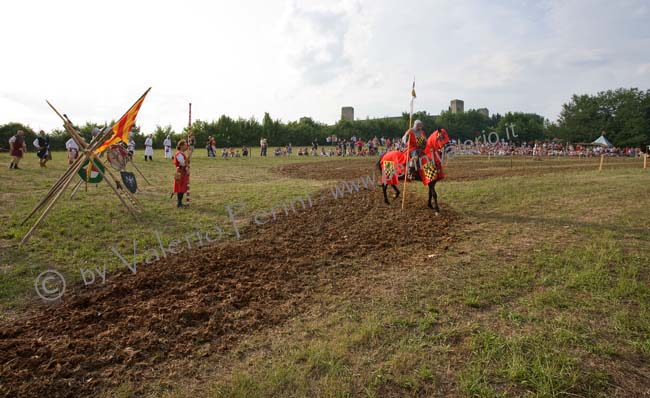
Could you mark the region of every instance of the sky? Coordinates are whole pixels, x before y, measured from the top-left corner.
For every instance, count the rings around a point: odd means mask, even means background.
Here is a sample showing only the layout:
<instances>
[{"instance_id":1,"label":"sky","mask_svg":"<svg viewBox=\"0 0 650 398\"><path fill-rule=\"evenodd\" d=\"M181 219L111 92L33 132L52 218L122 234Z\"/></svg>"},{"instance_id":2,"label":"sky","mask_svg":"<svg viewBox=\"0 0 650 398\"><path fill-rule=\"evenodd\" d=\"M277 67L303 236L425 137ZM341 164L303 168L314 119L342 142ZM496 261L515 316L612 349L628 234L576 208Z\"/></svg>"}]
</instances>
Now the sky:
<instances>
[{"instance_id":1,"label":"sky","mask_svg":"<svg viewBox=\"0 0 650 398\"><path fill-rule=\"evenodd\" d=\"M261 119L266 111L275 119L291 122L305 116L330 125L340 119L342 105L355 107L355 118L397 116L408 110L413 78L416 84L415 110L436 114L448 108L450 99L464 99L466 109L488 108L490 113L514 111L539 113L553 122L573 94L590 94L621 87L650 88L650 0L477 1L401 1L377 0L310 1L265 0L213 1L64 0L56 1L23 0L1 3L0 44L3 56L0 65L0 123L17 122L48 131L63 125L46 103L46 99L78 125L88 121L102 124L119 118L148 87L152 87L138 115L137 123L146 132L170 124L178 133L188 122L188 103L192 103L192 119L215 120L222 115Z\"/></svg>"}]
</instances>

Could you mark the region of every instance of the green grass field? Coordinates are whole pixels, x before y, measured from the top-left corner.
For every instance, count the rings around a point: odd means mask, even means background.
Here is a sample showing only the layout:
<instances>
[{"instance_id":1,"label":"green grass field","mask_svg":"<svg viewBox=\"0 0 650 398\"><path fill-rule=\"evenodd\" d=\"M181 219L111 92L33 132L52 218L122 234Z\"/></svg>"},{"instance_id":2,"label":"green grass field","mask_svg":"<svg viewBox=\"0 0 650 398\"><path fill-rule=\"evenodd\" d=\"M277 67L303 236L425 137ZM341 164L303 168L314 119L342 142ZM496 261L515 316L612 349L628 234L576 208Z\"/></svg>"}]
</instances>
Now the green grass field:
<instances>
[{"instance_id":1,"label":"green grass field","mask_svg":"<svg viewBox=\"0 0 650 398\"><path fill-rule=\"evenodd\" d=\"M503 397L650 397L650 169L642 170L640 160L620 159L624 167L608 168L598 174L596 159L592 169L505 177L499 176L453 181L454 170L508 170L510 159L458 158L449 162L449 178L437 188L444 208L455 211L459 218L446 250L412 255L412 268L382 269L367 263L356 281L364 286L363 294L356 294L353 284L344 289L325 288L317 293L319 304L286 324L250 335L224 357L209 356L182 372L163 374L146 388L150 397L369 397L418 396ZM169 196L173 169L158 150L151 164L135 159L153 187L139 179L144 210L139 223L130 218L106 186L90 186L70 200L67 193L26 246L16 245L29 227L18 224L65 169L64 154L56 152L50 168L39 169L34 153L28 153L20 171L8 170L9 156L0 153L3 209L0 214L4 227L0 233L0 304L4 321L19 315L35 300L34 277L51 266L79 281L78 268L105 263L109 269L118 265L106 249L112 245L127 251L134 236L146 247L154 245L156 229L164 236L181 235L227 222L226 203L243 202L253 211L306 192L314 192L336 181L317 181L284 177L270 170L276 166L294 162L328 161L320 158L292 158L210 159L200 150L192 161L192 207L178 212ZM579 164L581 160L544 160L536 164L517 159L513 169ZM131 397L135 386L126 382L106 396Z\"/></svg>"}]
</instances>

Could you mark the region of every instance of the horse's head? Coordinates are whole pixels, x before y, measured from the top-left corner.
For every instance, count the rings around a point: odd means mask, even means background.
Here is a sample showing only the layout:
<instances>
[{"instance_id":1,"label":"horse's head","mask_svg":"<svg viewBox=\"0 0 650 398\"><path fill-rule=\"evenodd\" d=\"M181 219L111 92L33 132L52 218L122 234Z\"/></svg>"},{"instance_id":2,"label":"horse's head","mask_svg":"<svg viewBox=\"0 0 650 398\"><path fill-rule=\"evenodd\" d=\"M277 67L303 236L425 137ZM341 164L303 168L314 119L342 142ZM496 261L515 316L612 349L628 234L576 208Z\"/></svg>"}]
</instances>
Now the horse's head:
<instances>
[{"instance_id":1,"label":"horse's head","mask_svg":"<svg viewBox=\"0 0 650 398\"><path fill-rule=\"evenodd\" d=\"M432 133L433 140L428 140L427 144L432 148L429 149L437 151L441 150L445 145L449 143L449 137L445 129L439 129Z\"/></svg>"},{"instance_id":2,"label":"horse's head","mask_svg":"<svg viewBox=\"0 0 650 398\"><path fill-rule=\"evenodd\" d=\"M438 140L440 144L441 148L442 147L449 143L449 137L447 132L446 129L442 128L443 129L438 130Z\"/></svg>"}]
</instances>

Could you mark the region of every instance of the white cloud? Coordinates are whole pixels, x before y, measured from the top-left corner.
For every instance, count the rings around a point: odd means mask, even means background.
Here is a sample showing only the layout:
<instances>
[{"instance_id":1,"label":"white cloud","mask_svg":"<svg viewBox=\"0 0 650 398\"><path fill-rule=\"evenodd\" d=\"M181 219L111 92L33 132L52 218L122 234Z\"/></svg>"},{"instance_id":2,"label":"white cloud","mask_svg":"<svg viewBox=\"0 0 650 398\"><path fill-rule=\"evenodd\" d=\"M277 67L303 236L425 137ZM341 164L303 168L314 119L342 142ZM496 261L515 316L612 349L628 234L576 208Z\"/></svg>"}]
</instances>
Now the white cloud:
<instances>
[{"instance_id":1,"label":"white cloud","mask_svg":"<svg viewBox=\"0 0 650 398\"><path fill-rule=\"evenodd\" d=\"M0 123L18 121L49 129L61 124L44 102L46 97L77 122L105 121L118 117L149 86L154 86L138 117L145 130L168 123L180 130L187 122L187 103L192 101L194 118L215 119L222 114L260 118L266 110L274 117L292 121L307 115L327 123L338 119L342 105L354 105L358 117L396 115L408 108L411 81L415 75L418 91L416 107L437 114L453 98L465 99L466 108L488 107L492 112L529 111L554 119L573 93L594 92L628 85L648 89L650 57L650 8L645 1L520 1L484 2L367 0L288 2L284 0L229 2L187 1L136 2L121 0L105 3L65 0L56 3L38 0L24 0L3 5L4 22L0 27L4 54L10 54L0 65Z\"/></svg>"}]
</instances>

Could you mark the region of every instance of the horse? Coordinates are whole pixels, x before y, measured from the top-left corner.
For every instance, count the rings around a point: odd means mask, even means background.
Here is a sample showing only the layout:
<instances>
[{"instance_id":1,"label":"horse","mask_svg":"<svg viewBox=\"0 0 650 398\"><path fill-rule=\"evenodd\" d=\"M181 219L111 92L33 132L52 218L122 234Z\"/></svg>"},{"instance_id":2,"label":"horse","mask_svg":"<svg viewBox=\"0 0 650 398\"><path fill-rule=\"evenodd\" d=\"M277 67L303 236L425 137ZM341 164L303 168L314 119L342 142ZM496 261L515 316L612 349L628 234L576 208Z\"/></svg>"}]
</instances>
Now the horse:
<instances>
[{"instance_id":1,"label":"horse","mask_svg":"<svg viewBox=\"0 0 650 398\"><path fill-rule=\"evenodd\" d=\"M449 137L445 129L441 129L433 132L426 141L425 143L419 143L420 151L420 157L414 158L410 168L414 175L421 180L423 184L429 188L428 203L428 207L438 214L440 210L437 199L437 194L435 188L436 183L444 178L444 173L442 169L441 154L445 146L449 141ZM377 163L377 167L381 171L382 179L382 187L385 203L390 204L387 194L387 188L389 184L395 192L394 199L398 198L401 193L397 186L400 177L406 178L405 173L407 167L406 162L406 152L395 150L389 151L382 155ZM435 203L432 205L432 198Z\"/></svg>"}]
</instances>

